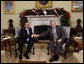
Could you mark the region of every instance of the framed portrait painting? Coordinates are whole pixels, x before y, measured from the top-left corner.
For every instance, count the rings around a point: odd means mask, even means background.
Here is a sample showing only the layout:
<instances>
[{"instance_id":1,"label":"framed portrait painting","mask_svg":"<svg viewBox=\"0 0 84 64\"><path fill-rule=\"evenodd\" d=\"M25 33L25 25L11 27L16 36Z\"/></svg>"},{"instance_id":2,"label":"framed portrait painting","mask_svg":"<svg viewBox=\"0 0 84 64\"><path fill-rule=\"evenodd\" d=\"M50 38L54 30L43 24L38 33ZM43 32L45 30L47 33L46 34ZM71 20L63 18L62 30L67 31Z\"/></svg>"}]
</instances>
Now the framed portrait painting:
<instances>
[{"instance_id":1,"label":"framed portrait painting","mask_svg":"<svg viewBox=\"0 0 84 64\"><path fill-rule=\"evenodd\" d=\"M4 11L4 13L8 14L12 14L15 13L15 2L13 1L3 1Z\"/></svg>"},{"instance_id":2,"label":"framed portrait painting","mask_svg":"<svg viewBox=\"0 0 84 64\"><path fill-rule=\"evenodd\" d=\"M36 1L36 8L52 8L52 1Z\"/></svg>"},{"instance_id":3,"label":"framed portrait painting","mask_svg":"<svg viewBox=\"0 0 84 64\"><path fill-rule=\"evenodd\" d=\"M72 1L71 4L71 8L72 6L71 11L74 12L83 12L83 1Z\"/></svg>"}]
</instances>

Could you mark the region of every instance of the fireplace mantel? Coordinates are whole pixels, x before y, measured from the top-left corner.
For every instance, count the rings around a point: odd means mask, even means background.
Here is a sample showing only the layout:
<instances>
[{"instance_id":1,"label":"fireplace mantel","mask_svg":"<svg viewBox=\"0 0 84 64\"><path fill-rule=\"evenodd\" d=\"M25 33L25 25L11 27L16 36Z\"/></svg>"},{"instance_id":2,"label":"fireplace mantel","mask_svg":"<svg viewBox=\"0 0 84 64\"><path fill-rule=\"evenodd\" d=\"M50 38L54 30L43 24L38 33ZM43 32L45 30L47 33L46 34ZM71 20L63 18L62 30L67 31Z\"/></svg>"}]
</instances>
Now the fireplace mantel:
<instances>
[{"instance_id":1,"label":"fireplace mantel","mask_svg":"<svg viewBox=\"0 0 84 64\"><path fill-rule=\"evenodd\" d=\"M64 15L55 16L57 15L28 15L30 16L26 16L24 17L31 18L44 18L47 17L45 18L52 17L58 17L60 18Z\"/></svg>"},{"instance_id":2,"label":"fireplace mantel","mask_svg":"<svg viewBox=\"0 0 84 64\"><path fill-rule=\"evenodd\" d=\"M61 19L59 19L61 23L62 26L69 26L70 25L69 22L70 17L70 13L63 8L58 8L44 9L38 9L32 8L34 9L28 9L27 11L27 9L21 12L19 17L20 17L22 21L20 22L23 23L25 19L23 18L28 17L29 22L30 20L30 18L36 18L37 19L38 17L41 18L47 17L46 18L50 17L48 18L53 17L59 17Z\"/></svg>"},{"instance_id":3,"label":"fireplace mantel","mask_svg":"<svg viewBox=\"0 0 84 64\"><path fill-rule=\"evenodd\" d=\"M54 15L34 15L36 16L32 15L28 15L30 16L24 16L27 17L27 18L30 23L33 19L33 21L37 21L38 20L43 21L44 20L45 22L46 19L49 20L47 19L51 20L56 20L54 21L58 20L56 19L57 17L59 22L56 22L58 26L59 25L60 25L60 20L63 15L56 16ZM42 20L39 19L44 19ZM53 19L53 18L54 18L55 19ZM59 24L58 24L58 23L59 23Z\"/></svg>"}]
</instances>

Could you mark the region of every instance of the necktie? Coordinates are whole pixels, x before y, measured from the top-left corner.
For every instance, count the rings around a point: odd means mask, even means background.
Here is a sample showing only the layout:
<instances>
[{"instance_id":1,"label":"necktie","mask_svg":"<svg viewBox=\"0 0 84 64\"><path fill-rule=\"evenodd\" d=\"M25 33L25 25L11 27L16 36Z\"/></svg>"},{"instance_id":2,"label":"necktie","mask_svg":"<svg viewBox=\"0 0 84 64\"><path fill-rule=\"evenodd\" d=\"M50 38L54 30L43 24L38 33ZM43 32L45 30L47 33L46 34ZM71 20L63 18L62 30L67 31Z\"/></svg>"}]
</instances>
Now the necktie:
<instances>
[{"instance_id":1,"label":"necktie","mask_svg":"<svg viewBox=\"0 0 84 64\"><path fill-rule=\"evenodd\" d=\"M53 30L54 42L56 42L56 38L55 29L54 27Z\"/></svg>"},{"instance_id":2,"label":"necktie","mask_svg":"<svg viewBox=\"0 0 84 64\"><path fill-rule=\"evenodd\" d=\"M30 29L26 28L27 32L27 34L29 34L29 30ZM27 41L29 41L29 38L27 38Z\"/></svg>"}]
</instances>

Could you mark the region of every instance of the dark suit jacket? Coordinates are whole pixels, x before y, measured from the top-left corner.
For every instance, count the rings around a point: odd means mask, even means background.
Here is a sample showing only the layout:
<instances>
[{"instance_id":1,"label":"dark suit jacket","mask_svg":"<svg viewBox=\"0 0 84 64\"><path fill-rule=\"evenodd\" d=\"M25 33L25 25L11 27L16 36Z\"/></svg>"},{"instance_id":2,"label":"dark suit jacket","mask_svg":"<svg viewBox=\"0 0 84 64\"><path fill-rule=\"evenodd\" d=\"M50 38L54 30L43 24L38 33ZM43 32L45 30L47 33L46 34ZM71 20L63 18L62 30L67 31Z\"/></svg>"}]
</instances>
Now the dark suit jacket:
<instances>
[{"instance_id":1,"label":"dark suit jacket","mask_svg":"<svg viewBox=\"0 0 84 64\"><path fill-rule=\"evenodd\" d=\"M21 28L19 36L19 41L23 43L24 43L28 42L26 41L28 37L29 39L29 41L32 42L33 40L32 36L31 38L32 33L32 29L30 27L29 30L29 34L27 34L27 32L25 28Z\"/></svg>"},{"instance_id":2,"label":"dark suit jacket","mask_svg":"<svg viewBox=\"0 0 84 64\"><path fill-rule=\"evenodd\" d=\"M63 29L62 30L62 26L60 26L56 25L56 26L57 38L58 36L57 40L60 39L62 39L63 42L65 39L65 33ZM50 37L50 41L54 41L52 30L52 27L49 27L47 31L43 34L40 34L39 37L43 37L49 35Z\"/></svg>"}]
</instances>

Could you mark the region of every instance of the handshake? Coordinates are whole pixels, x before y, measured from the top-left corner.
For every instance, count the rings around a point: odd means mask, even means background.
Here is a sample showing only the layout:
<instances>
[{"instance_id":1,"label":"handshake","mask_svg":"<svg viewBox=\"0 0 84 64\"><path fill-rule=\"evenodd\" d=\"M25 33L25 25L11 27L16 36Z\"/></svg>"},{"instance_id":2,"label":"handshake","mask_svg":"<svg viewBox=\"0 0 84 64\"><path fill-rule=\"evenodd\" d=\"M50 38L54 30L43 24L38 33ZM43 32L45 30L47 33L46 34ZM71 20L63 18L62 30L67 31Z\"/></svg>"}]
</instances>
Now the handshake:
<instances>
[{"instance_id":1,"label":"handshake","mask_svg":"<svg viewBox=\"0 0 84 64\"><path fill-rule=\"evenodd\" d=\"M39 35L35 34L33 34L34 39L35 38L39 37Z\"/></svg>"}]
</instances>

